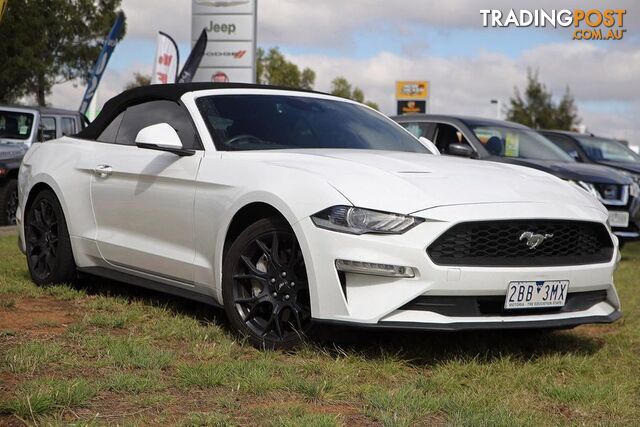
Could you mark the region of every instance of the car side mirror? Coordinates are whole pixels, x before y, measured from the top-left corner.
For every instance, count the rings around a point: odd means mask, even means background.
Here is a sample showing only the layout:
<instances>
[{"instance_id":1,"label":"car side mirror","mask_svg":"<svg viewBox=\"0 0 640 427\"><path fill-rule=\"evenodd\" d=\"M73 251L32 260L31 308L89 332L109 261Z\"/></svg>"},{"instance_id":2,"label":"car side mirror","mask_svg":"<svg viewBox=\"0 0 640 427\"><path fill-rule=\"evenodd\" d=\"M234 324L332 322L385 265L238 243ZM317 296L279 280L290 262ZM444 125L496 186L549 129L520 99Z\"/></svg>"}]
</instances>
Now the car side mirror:
<instances>
[{"instance_id":1,"label":"car side mirror","mask_svg":"<svg viewBox=\"0 0 640 427\"><path fill-rule=\"evenodd\" d=\"M582 160L577 151L572 151L569 153L572 158L577 162L582 162Z\"/></svg>"},{"instance_id":2,"label":"car side mirror","mask_svg":"<svg viewBox=\"0 0 640 427\"><path fill-rule=\"evenodd\" d=\"M419 137L420 142L434 155L439 155L441 154L436 146L433 142L428 139L424 137Z\"/></svg>"},{"instance_id":3,"label":"car side mirror","mask_svg":"<svg viewBox=\"0 0 640 427\"><path fill-rule=\"evenodd\" d=\"M195 154L195 150L185 149L175 129L167 123L159 123L142 128L138 133L135 139L136 147L168 152L181 156L190 156Z\"/></svg>"},{"instance_id":4,"label":"car side mirror","mask_svg":"<svg viewBox=\"0 0 640 427\"><path fill-rule=\"evenodd\" d=\"M468 145L459 143L451 143L448 147L447 153L451 155L470 158L474 156L474 152L472 148Z\"/></svg>"}]
</instances>

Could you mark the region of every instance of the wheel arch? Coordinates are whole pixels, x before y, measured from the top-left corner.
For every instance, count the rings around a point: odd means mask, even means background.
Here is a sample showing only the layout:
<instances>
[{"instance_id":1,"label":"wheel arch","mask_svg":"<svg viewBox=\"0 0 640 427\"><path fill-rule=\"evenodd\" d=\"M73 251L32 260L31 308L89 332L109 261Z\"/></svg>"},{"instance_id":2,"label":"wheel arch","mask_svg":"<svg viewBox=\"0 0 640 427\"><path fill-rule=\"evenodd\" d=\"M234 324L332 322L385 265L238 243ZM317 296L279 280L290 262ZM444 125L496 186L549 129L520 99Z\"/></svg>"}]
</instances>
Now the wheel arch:
<instances>
[{"instance_id":1,"label":"wheel arch","mask_svg":"<svg viewBox=\"0 0 640 427\"><path fill-rule=\"evenodd\" d=\"M26 214L36 196L43 191L50 191L53 193L61 207L69 234L72 235L70 217L67 205L60 188L56 184L50 176L44 175L35 180L29 184L28 188L23 196L20 204L21 225L24 234ZM77 252L72 238L72 250L74 257Z\"/></svg>"},{"instance_id":2,"label":"wheel arch","mask_svg":"<svg viewBox=\"0 0 640 427\"><path fill-rule=\"evenodd\" d=\"M305 260L308 256L307 247L305 237L301 236L296 226L298 220L293 212L282 199L276 196L271 197L267 194L262 194L263 198L256 194L249 194L236 202L234 208L229 210L230 214L222 224L227 224L220 229L215 246L214 275L214 286L216 298L219 303L223 304L222 289L222 266L228 249L243 230L251 224L261 219L277 215L288 223L301 246Z\"/></svg>"},{"instance_id":3,"label":"wheel arch","mask_svg":"<svg viewBox=\"0 0 640 427\"><path fill-rule=\"evenodd\" d=\"M238 209L233 216L226 230L222 254L222 261L225 258L230 246L245 229L252 224L262 219L270 217L279 217L285 220L291 227L291 223L287 219L283 213L279 211L276 207L268 203L260 201L256 201L247 204Z\"/></svg>"},{"instance_id":4,"label":"wheel arch","mask_svg":"<svg viewBox=\"0 0 640 427\"><path fill-rule=\"evenodd\" d=\"M24 221L26 213L37 194L46 190L51 191L56 197L62 208L67 224L67 228L69 228L69 218L68 211L64 197L62 195L62 191L52 178L47 175L42 175L32 181L25 192L24 199L24 203L21 203L23 221Z\"/></svg>"}]
</instances>

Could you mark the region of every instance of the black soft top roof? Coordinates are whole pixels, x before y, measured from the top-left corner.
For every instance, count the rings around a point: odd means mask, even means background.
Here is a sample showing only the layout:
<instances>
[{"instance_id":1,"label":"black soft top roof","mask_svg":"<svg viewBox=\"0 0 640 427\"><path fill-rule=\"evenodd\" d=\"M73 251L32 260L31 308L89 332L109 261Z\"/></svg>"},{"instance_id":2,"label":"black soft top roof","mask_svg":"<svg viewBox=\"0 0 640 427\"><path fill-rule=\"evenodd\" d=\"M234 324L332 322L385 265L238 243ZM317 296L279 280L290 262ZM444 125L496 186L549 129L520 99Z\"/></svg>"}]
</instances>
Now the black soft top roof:
<instances>
[{"instance_id":1,"label":"black soft top roof","mask_svg":"<svg viewBox=\"0 0 640 427\"><path fill-rule=\"evenodd\" d=\"M166 100L178 102L183 94L190 92L197 91L215 89L266 89L295 91L311 93L320 93L312 91L275 86L261 85L241 83L218 83L199 82L195 83L163 84L151 85L139 87L124 91L106 102L97 118L75 136L82 138L91 139L96 139L108 124L119 114L129 106L152 100Z\"/></svg>"}]
</instances>

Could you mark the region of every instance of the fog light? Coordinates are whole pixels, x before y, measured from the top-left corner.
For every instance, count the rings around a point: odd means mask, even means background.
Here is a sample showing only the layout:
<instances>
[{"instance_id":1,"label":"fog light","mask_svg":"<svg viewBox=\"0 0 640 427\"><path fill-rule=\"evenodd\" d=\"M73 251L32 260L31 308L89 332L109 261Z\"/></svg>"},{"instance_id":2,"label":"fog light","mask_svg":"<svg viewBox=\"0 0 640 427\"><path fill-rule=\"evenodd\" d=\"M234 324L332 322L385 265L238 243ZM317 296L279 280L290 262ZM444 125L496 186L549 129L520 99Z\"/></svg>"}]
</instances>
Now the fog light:
<instances>
[{"instance_id":1,"label":"fog light","mask_svg":"<svg viewBox=\"0 0 640 427\"><path fill-rule=\"evenodd\" d=\"M389 277L410 278L416 277L415 276L414 268L410 267L393 265L374 263L345 260L338 259L335 263L337 270L344 272L351 273L364 274Z\"/></svg>"}]
</instances>

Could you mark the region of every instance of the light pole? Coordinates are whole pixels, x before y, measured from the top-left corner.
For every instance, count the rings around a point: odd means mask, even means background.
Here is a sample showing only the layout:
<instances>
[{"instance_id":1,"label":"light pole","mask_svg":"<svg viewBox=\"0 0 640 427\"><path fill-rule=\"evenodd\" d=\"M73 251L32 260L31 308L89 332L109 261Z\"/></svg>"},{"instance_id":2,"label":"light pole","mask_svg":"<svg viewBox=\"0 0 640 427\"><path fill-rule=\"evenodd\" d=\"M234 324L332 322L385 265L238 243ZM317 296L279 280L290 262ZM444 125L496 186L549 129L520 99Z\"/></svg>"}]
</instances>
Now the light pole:
<instances>
[{"instance_id":1,"label":"light pole","mask_svg":"<svg viewBox=\"0 0 640 427\"><path fill-rule=\"evenodd\" d=\"M501 118L501 103L499 99L491 99L490 102L492 104L496 104L496 117L499 121Z\"/></svg>"}]
</instances>

